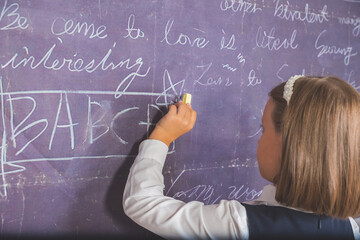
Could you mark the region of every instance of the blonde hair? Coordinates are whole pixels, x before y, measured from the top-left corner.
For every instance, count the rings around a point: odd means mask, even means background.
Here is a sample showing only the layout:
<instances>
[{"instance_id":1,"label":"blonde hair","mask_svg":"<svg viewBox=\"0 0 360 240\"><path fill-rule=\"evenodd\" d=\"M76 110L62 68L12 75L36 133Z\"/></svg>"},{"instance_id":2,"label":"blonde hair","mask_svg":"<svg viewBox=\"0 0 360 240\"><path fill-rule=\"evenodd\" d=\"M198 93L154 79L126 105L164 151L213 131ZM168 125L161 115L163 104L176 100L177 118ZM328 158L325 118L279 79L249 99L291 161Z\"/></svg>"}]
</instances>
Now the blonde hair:
<instances>
[{"instance_id":1,"label":"blonde hair","mask_svg":"<svg viewBox=\"0 0 360 240\"><path fill-rule=\"evenodd\" d=\"M336 77L314 77L310 76L300 78L295 82L293 94L288 106L282 96L285 82L279 85L268 94L275 101L275 107L272 116L276 129L282 136L282 160L279 174L275 177L274 182L277 187L276 194L276 200L282 204L320 214L344 219L350 216L360 216L360 95L356 90L344 81Z\"/></svg>"}]
</instances>

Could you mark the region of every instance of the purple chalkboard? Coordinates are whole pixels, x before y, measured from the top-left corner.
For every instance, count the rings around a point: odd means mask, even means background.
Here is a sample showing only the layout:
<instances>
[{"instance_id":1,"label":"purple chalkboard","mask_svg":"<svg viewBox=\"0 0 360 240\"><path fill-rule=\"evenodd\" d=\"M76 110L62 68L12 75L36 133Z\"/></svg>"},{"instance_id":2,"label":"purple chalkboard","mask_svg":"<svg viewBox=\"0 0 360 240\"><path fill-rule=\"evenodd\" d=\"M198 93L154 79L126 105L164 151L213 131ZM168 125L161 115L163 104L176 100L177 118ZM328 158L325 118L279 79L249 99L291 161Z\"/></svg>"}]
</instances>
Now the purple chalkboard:
<instances>
[{"instance_id":1,"label":"purple chalkboard","mask_svg":"<svg viewBox=\"0 0 360 240\"><path fill-rule=\"evenodd\" d=\"M47 236L106 236L148 239L157 237L138 226L124 215L121 203L123 191L129 169L136 154L139 143L150 133L158 119L167 112L167 107L187 92L193 95L192 105L199 115L194 129L171 145L164 171L165 179L165 194L186 201L198 200L210 205L223 199L250 200L257 197L267 182L259 176L256 158L256 148L260 133L261 116L271 88L295 74L316 75L337 75L360 90L360 3L356 1L324 0L315 1L291 0L256 1L220 0L156 0L152 1L134 0L0 0L0 101L1 105L0 226L0 237Z\"/></svg>"}]
</instances>

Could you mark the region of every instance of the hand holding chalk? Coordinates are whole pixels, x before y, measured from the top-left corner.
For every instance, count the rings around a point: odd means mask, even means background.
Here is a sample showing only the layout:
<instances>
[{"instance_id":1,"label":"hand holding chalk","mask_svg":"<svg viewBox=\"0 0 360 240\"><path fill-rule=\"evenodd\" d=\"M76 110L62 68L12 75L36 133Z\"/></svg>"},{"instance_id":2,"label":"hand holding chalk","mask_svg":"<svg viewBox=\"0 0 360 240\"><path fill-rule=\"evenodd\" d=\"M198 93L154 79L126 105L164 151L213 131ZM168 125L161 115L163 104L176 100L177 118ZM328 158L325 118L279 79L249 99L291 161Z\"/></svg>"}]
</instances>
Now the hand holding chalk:
<instances>
[{"instance_id":1,"label":"hand holding chalk","mask_svg":"<svg viewBox=\"0 0 360 240\"><path fill-rule=\"evenodd\" d=\"M168 146L175 140L182 135L186 133L192 129L196 121L197 114L192 108L190 104L191 102L191 95L189 94L187 95L185 93L183 100L183 102L179 102L175 104L170 106L167 114L157 123L155 128L149 137L149 139L154 139L159 140L163 142ZM189 95L190 95L190 101L189 99Z\"/></svg>"}]
</instances>

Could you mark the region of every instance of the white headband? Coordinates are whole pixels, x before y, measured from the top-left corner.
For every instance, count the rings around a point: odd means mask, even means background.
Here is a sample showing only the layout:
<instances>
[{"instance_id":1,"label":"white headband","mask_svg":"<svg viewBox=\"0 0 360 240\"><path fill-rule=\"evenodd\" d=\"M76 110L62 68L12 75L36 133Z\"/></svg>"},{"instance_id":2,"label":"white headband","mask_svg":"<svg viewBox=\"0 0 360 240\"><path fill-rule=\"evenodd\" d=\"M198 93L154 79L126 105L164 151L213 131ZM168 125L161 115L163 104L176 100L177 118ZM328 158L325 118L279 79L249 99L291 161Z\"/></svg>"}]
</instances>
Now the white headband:
<instances>
[{"instance_id":1,"label":"white headband","mask_svg":"<svg viewBox=\"0 0 360 240\"><path fill-rule=\"evenodd\" d=\"M283 98L287 101L287 105L289 105L290 100L293 93L293 88L295 81L299 78L304 76L300 75L294 75L296 76L292 76L286 83L284 87Z\"/></svg>"}]
</instances>

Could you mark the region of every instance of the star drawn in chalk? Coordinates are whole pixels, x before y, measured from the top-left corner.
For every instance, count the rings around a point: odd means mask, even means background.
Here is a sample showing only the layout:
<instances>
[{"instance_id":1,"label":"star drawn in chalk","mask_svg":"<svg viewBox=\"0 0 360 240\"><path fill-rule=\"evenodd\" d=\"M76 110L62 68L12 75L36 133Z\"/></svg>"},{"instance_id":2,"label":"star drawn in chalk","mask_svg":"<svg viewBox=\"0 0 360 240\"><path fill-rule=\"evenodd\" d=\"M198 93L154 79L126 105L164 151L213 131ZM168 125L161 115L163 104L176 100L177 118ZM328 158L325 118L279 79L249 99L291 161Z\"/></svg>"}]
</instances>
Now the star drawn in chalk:
<instances>
[{"instance_id":1,"label":"star drawn in chalk","mask_svg":"<svg viewBox=\"0 0 360 240\"><path fill-rule=\"evenodd\" d=\"M167 69L165 69L163 76L163 88L164 90L159 97L158 96L155 102L157 106L168 106L180 100L180 97L182 94L185 82L185 79L182 80L174 84L169 73Z\"/></svg>"}]
</instances>

